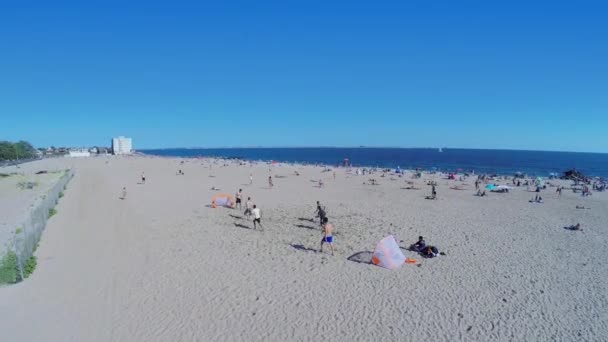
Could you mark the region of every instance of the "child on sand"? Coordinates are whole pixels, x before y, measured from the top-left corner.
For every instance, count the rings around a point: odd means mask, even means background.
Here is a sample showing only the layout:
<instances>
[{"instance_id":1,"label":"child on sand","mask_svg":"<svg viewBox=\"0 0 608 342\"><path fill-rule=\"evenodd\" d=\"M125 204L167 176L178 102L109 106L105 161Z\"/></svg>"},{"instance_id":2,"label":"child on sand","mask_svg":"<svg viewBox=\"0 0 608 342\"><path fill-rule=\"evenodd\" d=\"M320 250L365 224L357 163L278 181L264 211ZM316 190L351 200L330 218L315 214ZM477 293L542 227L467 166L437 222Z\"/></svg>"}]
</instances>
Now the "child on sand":
<instances>
[{"instance_id":1,"label":"child on sand","mask_svg":"<svg viewBox=\"0 0 608 342\"><path fill-rule=\"evenodd\" d=\"M326 217L325 217L323 222L323 237L321 241L320 248L320 252L323 252L323 247L324 243L328 243L330 247L332 253L332 257L334 255L333 238L332 234L333 232L333 226L328 222L328 218Z\"/></svg>"}]
</instances>

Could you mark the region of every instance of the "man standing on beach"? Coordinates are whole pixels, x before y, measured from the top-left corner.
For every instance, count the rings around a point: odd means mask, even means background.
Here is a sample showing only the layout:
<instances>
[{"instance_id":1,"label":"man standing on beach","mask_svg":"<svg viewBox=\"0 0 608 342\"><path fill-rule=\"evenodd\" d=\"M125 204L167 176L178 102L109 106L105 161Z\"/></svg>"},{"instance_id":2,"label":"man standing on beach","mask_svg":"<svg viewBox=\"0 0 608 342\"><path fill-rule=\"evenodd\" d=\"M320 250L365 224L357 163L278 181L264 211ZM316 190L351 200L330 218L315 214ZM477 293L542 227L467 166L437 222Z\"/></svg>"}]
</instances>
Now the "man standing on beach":
<instances>
[{"instance_id":1,"label":"man standing on beach","mask_svg":"<svg viewBox=\"0 0 608 342\"><path fill-rule=\"evenodd\" d=\"M252 214L253 204L250 197L248 197L248 199L246 203L246 209L244 213L249 219Z\"/></svg>"},{"instance_id":2,"label":"man standing on beach","mask_svg":"<svg viewBox=\"0 0 608 342\"><path fill-rule=\"evenodd\" d=\"M123 187L122 191L122 195L120 199L122 200L126 199L127 192L126 187Z\"/></svg>"},{"instance_id":3,"label":"man standing on beach","mask_svg":"<svg viewBox=\"0 0 608 342\"><path fill-rule=\"evenodd\" d=\"M253 177L251 173L250 174L250 178L249 176L250 182L249 184L252 185L253 183Z\"/></svg>"},{"instance_id":4,"label":"man standing on beach","mask_svg":"<svg viewBox=\"0 0 608 342\"><path fill-rule=\"evenodd\" d=\"M144 172L142 172L141 176L141 180L142 184L145 184L146 180Z\"/></svg>"},{"instance_id":5,"label":"man standing on beach","mask_svg":"<svg viewBox=\"0 0 608 342\"><path fill-rule=\"evenodd\" d=\"M242 203L241 205L242 199L242 189L239 189L235 196L236 198L236 206L234 207L238 207L239 211L240 210L242 209Z\"/></svg>"},{"instance_id":6,"label":"man standing on beach","mask_svg":"<svg viewBox=\"0 0 608 342\"><path fill-rule=\"evenodd\" d=\"M261 221L261 215L260 210L261 209L257 208L257 205L253 205L253 208L252 213L254 216L253 225L254 223L254 229L257 229L257 225L255 224L259 224L260 226L260 228L262 228Z\"/></svg>"},{"instance_id":7,"label":"man standing on beach","mask_svg":"<svg viewBox=\"0 0 608 342\"><path fill-rule=\"evenodd\" d=\"M321 206L319 201L317 201L317 208L315 212L315 213L319 218L320 225L323 225L323 223L326 218L326 214L325 210Z\"/></svg>"},{"instance_id":8,"label":"man standing on beach","mask_svg":"<svg viewBox=\"0 0 608 342\"><path fill-rule=\"evenodd\" d=\"M331 249L332 255L333 256L334 255L333 238L332 234L333 232L333 226L329 223L327 218L325 217L323 221L323 237L321 241L320 252L322 253L323 251L323 247L324 243L328 243Z\"/></svg>"},{"instance_id":9,"label":"man standing on beach","mask_svg":"<svg viewBox=\"0 0 608 342\"><path fill-rule=\"evenodd\" d=\"M270 175L268 178L269 188L272 188L273 186L272 178Z\"/></svg>"}]
</instances>

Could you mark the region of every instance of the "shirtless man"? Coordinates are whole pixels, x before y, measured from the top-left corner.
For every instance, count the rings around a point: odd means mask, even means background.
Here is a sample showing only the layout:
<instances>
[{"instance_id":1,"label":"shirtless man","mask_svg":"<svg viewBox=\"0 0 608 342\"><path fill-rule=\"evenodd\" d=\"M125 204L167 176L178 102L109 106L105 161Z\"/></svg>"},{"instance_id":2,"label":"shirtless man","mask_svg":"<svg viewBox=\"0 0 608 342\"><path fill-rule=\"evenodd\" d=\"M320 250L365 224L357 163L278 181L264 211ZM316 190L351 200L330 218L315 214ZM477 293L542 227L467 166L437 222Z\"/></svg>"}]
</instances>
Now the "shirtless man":
<instances>
[{"instance_id":1,"label":"shirtless man","mask_svg":"<svg viewBox=\"0 0 608 342\"><path fill-rule=\"evenodd\" d=\"M237 206L239 210L243 208L241 207L242 197L242 189L238 189L240 190L236 193L236 206Z\"/></svg>"},{"instance_id":2,"label":"shirtless man","mask_svg":"<svg viewBox=\"0 0 608 342\"><path fill-rule=\"evenodd\" d=\"M323 231L323 237L321 241L320 248L320 252L323 252L323 247L324 243L328 243L330 247L332 253L332 257L334 255L333 238L333 226L328 222L328 218L326 217L324 218Z\"/></svg>"}]
</instances>

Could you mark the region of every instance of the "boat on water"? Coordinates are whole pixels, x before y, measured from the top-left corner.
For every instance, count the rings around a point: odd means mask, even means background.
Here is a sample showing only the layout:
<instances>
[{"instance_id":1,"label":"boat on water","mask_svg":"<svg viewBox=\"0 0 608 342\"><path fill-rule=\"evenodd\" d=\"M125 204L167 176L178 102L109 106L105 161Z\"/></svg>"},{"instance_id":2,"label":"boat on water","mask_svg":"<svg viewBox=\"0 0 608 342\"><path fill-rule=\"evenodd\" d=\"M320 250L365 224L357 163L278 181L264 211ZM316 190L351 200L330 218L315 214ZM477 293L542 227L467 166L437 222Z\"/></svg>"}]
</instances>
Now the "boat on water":
<instances>
[{"instance_id":1,"label":"boat on water","mask_svg":"<svg viewBox=\"0 0 608 342\"><path fill-rule=\"evenodd\" d=\"M444 149L440 148L439 147L438 152L443 152L443 150Z\"/></svg>"}]
</instances>

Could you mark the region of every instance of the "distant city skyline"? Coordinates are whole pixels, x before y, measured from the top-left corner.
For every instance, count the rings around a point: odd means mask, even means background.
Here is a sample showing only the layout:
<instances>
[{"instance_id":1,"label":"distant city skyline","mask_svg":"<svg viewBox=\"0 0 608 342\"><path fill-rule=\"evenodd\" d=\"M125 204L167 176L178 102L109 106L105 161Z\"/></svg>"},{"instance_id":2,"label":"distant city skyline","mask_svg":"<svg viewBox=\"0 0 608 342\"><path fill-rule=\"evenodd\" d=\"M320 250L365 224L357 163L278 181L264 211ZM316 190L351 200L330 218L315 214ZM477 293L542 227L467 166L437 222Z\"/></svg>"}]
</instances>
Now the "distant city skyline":
<instances>
[{"instance_id":1,"label":"distant city skyline","mask_svg":"<svg viewBox=\"0 0 608 342\"><path fill-rule=\"evenodd\" d=\"M37 147L58 146L110 146L112 137L131 136L134 149L206 147L318 147L431 147L586 152L608 153L608 44L604 43L608 33L608 4L600 2L558 3L548 1L495 3L421 2L344 3L311 1L296 5L278 1L233 5L225 2L174 6L133 2L99 6L89 3L65 5L51 3L4 4L0 16L0 41L3 47L0 84L0 140L27 140Z\"/></svg>"}]
</instances>

